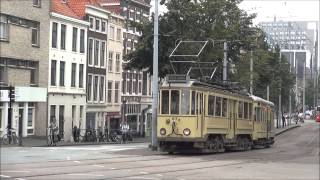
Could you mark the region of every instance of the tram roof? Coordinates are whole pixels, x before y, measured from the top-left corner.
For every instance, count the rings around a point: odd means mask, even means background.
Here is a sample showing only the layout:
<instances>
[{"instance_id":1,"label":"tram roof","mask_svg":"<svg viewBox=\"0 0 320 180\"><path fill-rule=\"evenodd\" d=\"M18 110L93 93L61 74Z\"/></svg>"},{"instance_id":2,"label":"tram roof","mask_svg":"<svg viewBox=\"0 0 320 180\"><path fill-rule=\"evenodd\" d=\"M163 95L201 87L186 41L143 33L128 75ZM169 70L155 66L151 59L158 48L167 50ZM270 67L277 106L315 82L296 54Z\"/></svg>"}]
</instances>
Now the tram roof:
<instances>
[{"instance_id":1,"label":"tram roof","mask_svg":"<svg viewBox=\"0 0 320 180\"><path fill-rule=\"evenodd\" d=\"M274 103L272 102L259 97L258 96L250 95L251 98L255 101L264 103L269 105L274 106Z\"/></svg>"}]
</instances>

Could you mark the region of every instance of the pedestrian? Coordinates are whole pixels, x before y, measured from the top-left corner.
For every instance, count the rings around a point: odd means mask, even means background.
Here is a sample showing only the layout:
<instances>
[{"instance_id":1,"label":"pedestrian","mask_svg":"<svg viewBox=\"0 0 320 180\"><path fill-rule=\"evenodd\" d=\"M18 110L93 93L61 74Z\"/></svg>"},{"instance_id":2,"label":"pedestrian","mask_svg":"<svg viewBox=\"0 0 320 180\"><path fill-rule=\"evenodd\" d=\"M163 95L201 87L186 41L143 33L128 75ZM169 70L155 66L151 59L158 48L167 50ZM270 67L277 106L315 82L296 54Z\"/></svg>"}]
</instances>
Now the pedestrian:
<instances>
[{"instance_id":1,"label":"pedestrian","mask_svg":"<svg viewBox=\"0 0 320 180\"><path fill-rule=\"evenodd\" d=\"M77 128L78 129L76 125L73 127L73 136L74 142L78 142L77 132Z\"/></svg>"},{"instance_id":2,"label":"pedestrian","mask_svg":"<svg viewBox=\"0 0 320 180\"><path fill-rule=\"evenodd\" d=\"M128 126L127 122L125 122L121 125L122 137L123 143L125 143L128 137L129 125Z\"/></svg>"},{"instance_id":3,"label":"pedestrian","mask_svg":"<svg viewBox=\"0 0 320 180\"><path fill-rule=\"evenodd\" d=\"M282 120L283 128L284 128L286 124L286 120L283 113L282 115Z\"/></svg>"},{"instance_id":4,"label":"pedestrian","mask_svg":"<svg viewBox=\"0 0 320 180\"><path fill-rule=\"evenodd\" d=\"M51 122L49 128L50 128L51 142L52 140L51 144L54 146L56 146L56 142L58 141L58 125L57 125L55 117L54 116Z\"/></svg>"}]
</instances>

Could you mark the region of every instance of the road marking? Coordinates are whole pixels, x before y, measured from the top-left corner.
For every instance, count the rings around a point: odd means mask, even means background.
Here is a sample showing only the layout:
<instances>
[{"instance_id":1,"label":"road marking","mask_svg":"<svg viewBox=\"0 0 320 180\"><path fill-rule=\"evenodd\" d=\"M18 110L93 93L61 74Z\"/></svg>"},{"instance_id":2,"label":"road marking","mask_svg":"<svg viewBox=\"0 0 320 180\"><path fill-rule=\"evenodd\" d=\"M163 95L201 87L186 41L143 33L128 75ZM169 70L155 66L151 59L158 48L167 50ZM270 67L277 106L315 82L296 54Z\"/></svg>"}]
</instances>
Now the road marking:
<instances>
[{"instance_id":1,"label":"road marking","mask_svg":"<svg viewBox=\"0 0 320 180\"><path fill-rule=\"evenodd\" d=\"M99 167L103 168L105 166L99 165L93 165L91 166Z\"/></svg>"},{"instance_id":2,"label":"road marking","mask_svg":"<svg viewBox=\"0 0 320 180\"><path fill-rule=\"evenodd\" d=\"M127 177L130 179L139 179L152 180L160 180L158 178L146 177L138 176L134 176L136 177Z\"/></svg>"},{"instance_id":3,"label":"road marking","mask_svg":"<svg viewBox=\"0 0 320 180\"><path fill-rule=\"evenodd\" d=\"M21 153L28 152L26 150L22 150L18 151Z\"/></svg>"},{"instance_id":4,"label":"road marking","mask_svg":"<svg viewBox=\"0 0 320 180\"><path fill-rule=\"evenodd\" d=\"M155 174L158 176L162 177L164 175L160 174Z\"/></svg>"},{"instance_id":5,"label":"road marking","mask_svg":"<svg viewBox=\"0 0 320 180\"><path fill-rule=\"evenodd\" d=\"M73 176L93 176L98 177L105 176L101 174L84 174L78 173L80 174L68 174L66 175Z\"/></svg>"},{"instance_id":6,"label":"road marking","mask_svg":"<svg viewBox=\"0 0 320 180\"><path fill-rule=\"evenodd\" d=\"M79 161L72 161L79 164L81 162Z\"/></svg>"},{"instance_id":7,"label":"road marking","mask_svg":"<svg viewBox=\"0 0 320 180\"><path fill-rule=\"evenodd\" d=\"M0 177L9 178L10 178L10 176L2 175L0 175Z\"/></svg>"},{"instance_id":8,"label":"road marking","mask_svg":"<svg viewBox=\"0 0 320 180\"><path fill-rule=\"evenodd\" d=\"M19 178L14 179L17 180L25 180L27 179Z\"/></svg>"},{"instance_id":9,"label":"road marking","mask_svg":"<svg viewBox=\"0 0 320 180\"><path fill-rule=\"evenodd\" d=\"M115 170L117 168L110 168L111 170Z\"/></svg>"},{"instance_id":10,"label":"road marking","mask_svg":"<svg viewBox=\"0 0 320 180\"><path fill-rule=\"evenodd\" d=\"M140 172L142 174L150 174L147 172L142 172L144 171Z\"/></svg>"},{"instance_id":11,"label":"road marking","mask_svg":"<svg viewBox=\"0 0 320 180\"><path fill-rule=\"evenodd\" d=\"M67 160L70 160L70 158L71 157L67 156Z\"/></svg>"},{"instance_id":12,"label":"road marking","mask_svg":"<svg viewBox=\"0 0 320 180\"><path fill-rule=\"evenodd\" d=\"M3 171L1 172L6 172L13 173L11 172L20 173L30 173L30 171L19 171L11 170L13 171L10 170L8 171Z\"/></svg>"}]
</instances>

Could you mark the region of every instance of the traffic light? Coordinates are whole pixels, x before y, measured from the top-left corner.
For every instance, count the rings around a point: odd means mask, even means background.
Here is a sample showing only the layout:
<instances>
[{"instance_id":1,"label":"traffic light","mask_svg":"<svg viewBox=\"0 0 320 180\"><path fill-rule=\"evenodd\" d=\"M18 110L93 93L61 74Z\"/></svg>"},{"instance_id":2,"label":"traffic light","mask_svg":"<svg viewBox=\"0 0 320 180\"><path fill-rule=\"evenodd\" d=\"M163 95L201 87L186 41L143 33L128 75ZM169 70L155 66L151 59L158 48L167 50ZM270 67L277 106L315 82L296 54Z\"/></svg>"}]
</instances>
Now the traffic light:
<instances>
[{"instance_id":1,"label":"traffic light","mask_svg":"<svg viewBox=\"0 0 320 180\"><path fill-rule=\"evenodd\" d=\"M15 100L15 88L11 86L9 88L9 96L10 102L14 102Z\"/></svg>"}]
</instances>

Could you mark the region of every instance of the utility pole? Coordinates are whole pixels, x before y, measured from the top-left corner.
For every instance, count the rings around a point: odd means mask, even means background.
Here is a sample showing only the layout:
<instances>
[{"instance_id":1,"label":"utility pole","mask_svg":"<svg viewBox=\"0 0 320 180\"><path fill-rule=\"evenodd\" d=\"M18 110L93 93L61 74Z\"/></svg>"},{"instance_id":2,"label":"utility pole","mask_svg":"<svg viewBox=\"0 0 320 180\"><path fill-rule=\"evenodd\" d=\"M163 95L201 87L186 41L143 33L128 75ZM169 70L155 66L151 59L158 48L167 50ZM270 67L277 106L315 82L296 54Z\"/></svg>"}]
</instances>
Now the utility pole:
<instances>
[{"instance_id":1,"label":"utility pole","mask_svg":"<svg viewBox=\"0 0 320 180\"><path fill-rule=\"evenodd\" d=\"M291 87L289 90L289 116L288 125L291 125L291 121L292 107L292 100ZM292 67L291 69L292 65L291 52L289 49L289 58L290 70L290 74L292 71ZM289 48L290 50L290 45Z\"/></svg>"},{"instance_id":2,"label":"utility pole","mask_svg":"<svg viewBox=\"0 0 320 180\"><path fill-rule=\"evenodd\" d=\"M279 105L278 103L279 108L278 106L279 110L278 108L279 117L277 119L277 128L279 127L279 123L282 121L280 121L282 116L281 117L282 113L281 115L282 111L281 113L282 107L281 108L282 104L281 100L282 96L281 98L282 89L281 91L282 87L281 89L282 84L281 73L281 51L279 51L279 58L280 74L280 78L279 93L279 103L278 101Z\"/></svg>"},{"instance_id":3,"label":"utility pole","mask_svg":"<svg viewBox=\"0 0 320 180\"><path fill-rule=\"evenodd\" d=\"M306 73L306 61L304 61L303 67L304 65L303 72L303 112L304 114L306 110L305 109L305 87Z\"/></svg>"},{"instance_id":4,"label":"utility pole","mask_svg":"<svg viewBox=\"0 0 320 180\"><path fill-rule=\"evenodd\" d=\"M250 94L254 95L253 94L253 52L251 49L250 54Z\"/></svg>"},{"instance_id":5,"label":"utility pole","mask_svg":"<svg viewBox=\"0 0 320 180\"><path fill-rule=\"evenodd\" d=\"M156 150L158 145L157 140L157 117L158 97L158 0L155 0L155 7L154 26L154 36L153 63L153 73L152 92L153 99L152 106L152 134L151 145L153 150Z\"/></svg>"},{"instance_id":6,"label":"utility pole","mask_svg":"<svg viewBox=\"0 0 320 180\"><path fill-rule=\"evenodd\" d=\"M225 41L224 44L224 52L223 67L223 82L226 82L227 80L227 54L228 48L227 41Z\"/></svg>"}]
</instances>

